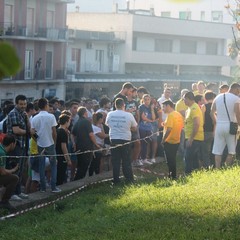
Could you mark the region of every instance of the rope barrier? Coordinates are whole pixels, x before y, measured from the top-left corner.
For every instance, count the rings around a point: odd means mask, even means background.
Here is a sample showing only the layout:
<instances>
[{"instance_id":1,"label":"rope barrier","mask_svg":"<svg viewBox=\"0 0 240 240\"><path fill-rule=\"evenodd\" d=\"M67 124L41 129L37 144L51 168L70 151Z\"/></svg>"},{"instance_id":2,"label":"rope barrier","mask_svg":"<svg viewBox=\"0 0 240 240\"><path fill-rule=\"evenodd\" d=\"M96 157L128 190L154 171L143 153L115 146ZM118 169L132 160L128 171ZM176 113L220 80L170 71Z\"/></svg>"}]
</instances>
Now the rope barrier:
<instances>
[{"instance_id":1,"label":"rope barrier","mask_svg":"<svg viewBox=\"0 0 240 240\"><path fill-rule=\"evenodd\" d=\"M48 155L44 155L44 148L40 155L22 156L5 156L3 157L10 158L14 158L19 159L26 158L28 159L29 157L33 158L42 157L58 157L71 156L75 156L88 153L92 153L94 154L97 152L114 149L120 147L134 143L139 141L143 141L148 142L145 140L150 139L155 135L159 136L157 135L162 132L164 131L158 131L146 137L139 139L138 139L121 144L118 144L114 146L107 148L102 148L93 150L89 150L82 152L80 150L75 152L75 153L62 154Z\"/></svg>"},{"instance_id":2,"label":"rope barrier","mask_svg":"<svg viewBox=\"0 0 240 240\"><path fill-rule=\"evenodd\" d=\"M84 185L74 190L69 193L66 194L59 197L54 200L44 203L39 204L33 207L30 207L23 210L18 211L14 213L9 214L2 217L0 217L0 221L2 221L19 216L34 210L43 208L51 205L56 203L57 202L61 200L63 200L79 192L92 185L102 183L107 182L112 180L112 178L108 178L110 179L105 179L100 181L94 182L87 184Z\"/></svg>"}]
</instances>

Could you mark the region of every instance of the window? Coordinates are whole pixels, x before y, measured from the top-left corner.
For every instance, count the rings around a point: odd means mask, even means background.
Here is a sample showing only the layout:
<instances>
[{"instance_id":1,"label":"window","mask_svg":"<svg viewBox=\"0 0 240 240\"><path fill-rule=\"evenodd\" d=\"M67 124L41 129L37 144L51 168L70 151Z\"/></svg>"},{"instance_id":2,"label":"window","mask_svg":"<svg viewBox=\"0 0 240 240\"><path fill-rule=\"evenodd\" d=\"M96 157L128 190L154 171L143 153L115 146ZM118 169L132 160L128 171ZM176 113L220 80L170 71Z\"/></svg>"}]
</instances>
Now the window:
<instances>
[{"instance_id":1,"label":"window","mask_svg":"<svg viewBox=\"0 0 240 240\"><path fill-rule=\"evenodd\" d=\"M222 11L212 11L212 21L215 22L223 22L223 15Z\"/></svg>"},{"instance_id":2,"label":"window","mask_svg":"<svg viewBox=\"0 0 240 240\"><path fill-rule=\"evenodd\" d=\"M97 64L97 72L102 72L103 70L104 55L104 51L102 50L96 50L95 60Z\"/></svg>"},{"instance_id":3,"label":"window","mask_svg":"<svg viewBox=\"0 0 240 240\"><path fill-rule=\"evenodd\" d=\"M206 45L206 54L209 55L217 55L218 51L218 44L215 42L207 42Z\"/></svg>"},{"instance_id":4,"label":"window","mask_svg":"<svg viewBox=\"0 0 240 240\"><path fill-rule=\"evenodd\" d=\"M27 34L28 36L32 36L33 35L34 27L34 8L27 8Z\"/></svg>"},{"instance_id":5,"label":"window","mask_svg":"<svg viewBox=\"0 0 240 240\"><path fill-rule=\"evenodd\" d=\"M47 51L46 54L46 68L45 77L49 79L50 78L52 78L52 55L53 55L51 51Z\"/></svg>"},{"instance_id":6,"label":"window","mask_svg":"<svg viewBox=\"0 0 240 240\"><path fill-rule=\"evenodd\" d=\"M54 28L54 11L49 11L48 9L47 14L47 28Z\"/></svg>"},{"instance_id":7,"label":"window","mask_svg":"<svg viewBox=\"0 0 240 240\"><path fill-rule=\"evenodd\" d=\"M183 12L179 12L179 19L185 19L190 20L191 18L191 12L189 11L185 11Z\"/></svg>"},{"instance_id":8,"label":"window","mask_svg":"<svg viewBox=\"0 0 240 240\"><path fill-rule=\"evenodd\" d=\"M196 41L186 40L182 40L180 43L180 52L183 53L192 54L196 53L197 46L197 42Z\"/></svg>"},{"instance_id":9,"label":"window","mask_svg":"<svg viewBox=\"0 0 240 240\"><path fill-rule=\"evenodd\" d=\"M81 53L81 49L73 48L72 49L72 54L71 58L72 62L75 62L76 66L75 70L76 72L80 72L80 65Z\"/></svg>"},{"instance_id":10,"label":"window","mask_svg":"<svg viewBox=\"0 0 240 240\"><path fill-rule=\"evenodd\" d=\"M25 53L25 67L24 78L27 79L33 79L33 51L31 50L26 50Z\"/></svg>"},{"instance_id":11,"label":"window","mask_svg":"<svg viewBox=\"0 0 240 240\"><path fill-rule=\"evenodd\" d=\"M13 15L13 5L10 5L6 4L4 8L4 26L5 30L8 30L13 27L13 20L14 22Z\"/></svg>"},{"instance_id":12,"label":"window","mask_svg":"<svg viewBox=\"0 0 240 240\"><path fill-rule=\"evenodd\" d=\"M155 42L155 51L158 52L172 52L172 40L168 39L156 39Z\"/></svg>"},{"instance_id":13,"label":"window","mask_svg":"<svg viewBox=\"0 0 240 240\"><path fill-rule=\"evenodd\" d=\"M205 12L203 11L201 11L201 16L200 17L201 21L205 21Z\"/></svg>"},{"instance_id":14,"label":"window","mask_svg":"<svg viewBox=\"0 0 240 240\"><path fill-rule=\"evenodd\" d=\"M132 50L135 51L137 50L137 37L133 37L132 44Z\"/></svg>"},{"instance_id":15,"label":"window","mask_svg":"<svg viewBox=\"0 0 240 240\"><path fill-rule=\"evenodd\" d=\"M171 17L171 12L161 12L161 17Z\"/></svg>"}]
</instances>

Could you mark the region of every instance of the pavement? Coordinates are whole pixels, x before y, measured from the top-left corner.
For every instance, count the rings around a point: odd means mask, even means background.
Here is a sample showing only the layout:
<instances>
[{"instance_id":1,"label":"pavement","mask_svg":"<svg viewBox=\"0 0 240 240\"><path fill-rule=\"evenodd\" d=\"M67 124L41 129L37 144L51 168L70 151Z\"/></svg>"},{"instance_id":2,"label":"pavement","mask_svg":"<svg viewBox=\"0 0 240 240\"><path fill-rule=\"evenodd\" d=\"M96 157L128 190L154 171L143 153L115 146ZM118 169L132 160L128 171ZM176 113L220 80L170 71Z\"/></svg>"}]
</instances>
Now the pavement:
<instances>
[{"instance_id":1,"label":"pavement","mask_svg":"<svg viewBox=\"0 0 240 240\"><path fill-rule=\"evenodd\" d=\"M12 205L18 209L16 210L25 209L29 207L33 207L41 203L41 204L58 198L74 191L84 186L90 185L90 184L99 182L107 179L111 179L112 177L112 171L108 171L106 172L102 172L101 174L95 175L91 177L86 177L83 179L66 183L60 186L58 186L62 191L58 193L53 193L52 194L51 189L47 189L47 191L46 192L42 192L38 191L39 192L30 193L28 199L24 199L21 201L10 201L11 205Z\"/></svg>"}]
</instances>

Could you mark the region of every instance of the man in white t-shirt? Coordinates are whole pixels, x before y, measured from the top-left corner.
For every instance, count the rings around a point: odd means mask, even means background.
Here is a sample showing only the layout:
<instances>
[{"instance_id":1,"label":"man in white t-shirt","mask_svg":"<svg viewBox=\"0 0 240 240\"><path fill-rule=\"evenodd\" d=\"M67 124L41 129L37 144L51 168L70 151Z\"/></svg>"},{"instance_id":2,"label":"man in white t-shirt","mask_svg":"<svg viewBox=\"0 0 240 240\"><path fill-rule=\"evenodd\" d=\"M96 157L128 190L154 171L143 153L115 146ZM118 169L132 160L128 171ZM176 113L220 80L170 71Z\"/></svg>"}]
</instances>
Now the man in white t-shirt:
<instances>
[{"instance_id":1,"label":"man in white t-shirt","mask_svg":"<svg viewBox=\"0 0 240 240\"><path fill-rule=\"evenodd\" d=\"M239 96L240 92L240 85L237 83L233 83L230 87L229 91L227 93L223 93L218 95L213 102L211 110L211 116L216 126L215 130L214 143L212 152L215 156L215 167L220 169L221 165L222 154L226 144L228 148L228 155L226 160L226 164L231 165L233 161L233 156L236 152L236 146L237 142L236 135L232 135L229 133L230 127L230 121L240 124L240 100ZM227 109L229 114L230 120L228 119ZM225 103L223 102L225 97ZM226 107L224 106L226 102Z\"/></svg>"},{"instance_id":2,"label":"man in white t-shirt","mask_svg":"<svg viewBox=\"0 0 240 240\"><path fill-rule=\"evenodd\" d=\"M122 168L123 174L127 181L128 182L133 182L133 174L132 170L131 161L130 144L128 144L131 140L131 131L137 131L137 123L134 117L131 113L125 111L125 104L123 98L117 98L115 101L116 110L111 112L107 114L106 123L110 129L109 134L112 148L111 151L112 158L113 172L114 183L116 184L120 182L119 176L120 174L120 165L122 161Z\"/></svg>"},{"instance_id":3,"label":"man in white t-shirt","mask_svg":"<svg viewBox=\"0 0 240 240\"><path fill-rule=\"evenodd\" d=\"M58 192L62 191L58 188L56 186L57 167L56 154L55 146L57 134L56 133L56 129L57 123L54 115L49 113L48 112L49 105L47 98L42 98L38 100L38 106L40 111L37 115L33 117L32 122L32 130L36 132L37 136L37 140L38 150L39 154L46 155L51 155L49 156L51 171L51 186L52 192ZM40 181L40 192L46 192L45 171L45 157L40 157L39 167Z\"/></svg>"}]
</instances>

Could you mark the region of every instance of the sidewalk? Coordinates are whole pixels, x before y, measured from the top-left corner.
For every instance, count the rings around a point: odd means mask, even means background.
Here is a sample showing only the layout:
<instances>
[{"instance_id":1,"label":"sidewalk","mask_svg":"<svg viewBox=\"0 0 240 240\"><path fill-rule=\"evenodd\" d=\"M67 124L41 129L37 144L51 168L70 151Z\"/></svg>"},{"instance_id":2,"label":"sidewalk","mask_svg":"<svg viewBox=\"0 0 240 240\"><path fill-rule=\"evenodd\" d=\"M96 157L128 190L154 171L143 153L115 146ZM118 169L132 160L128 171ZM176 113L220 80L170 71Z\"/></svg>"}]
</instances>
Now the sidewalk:
<instances>
[{"instance_id":1,"label":"sidewalk","mask_svg":"<svg viewBox=\"0 0 240 240\"><path fill-rule=\"evenodd\" d=\"M24 199L21 201L10 201L12 205L16 207L18 210L23 209L25 209L29 207L33 207L41 203L45 203L52 200L56 199L69 193L79 188L89 184L112 178L112 171L107 171L109 172L103 172L100 174L89 177L88 176L83 179L66 183L58 187L62 190L62 191L58 193L53 193L52 194L51 189L47 189L47 191L43 193L39 191L38 192L30 193L28 199Z\"/></svg>"}]
</instances>

